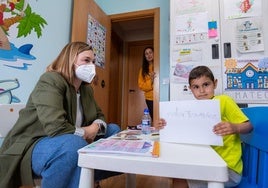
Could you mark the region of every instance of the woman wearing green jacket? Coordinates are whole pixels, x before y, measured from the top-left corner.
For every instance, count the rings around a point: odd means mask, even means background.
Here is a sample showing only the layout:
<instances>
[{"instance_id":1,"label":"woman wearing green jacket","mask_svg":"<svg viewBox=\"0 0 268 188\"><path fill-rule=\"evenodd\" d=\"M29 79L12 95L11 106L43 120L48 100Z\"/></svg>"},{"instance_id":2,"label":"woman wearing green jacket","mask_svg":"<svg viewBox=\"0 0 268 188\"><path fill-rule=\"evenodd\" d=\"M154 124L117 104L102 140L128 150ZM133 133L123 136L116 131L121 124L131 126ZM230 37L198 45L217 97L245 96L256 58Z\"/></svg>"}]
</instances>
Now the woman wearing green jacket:
<instances>
[{"instance_id":1,"label":"woman wearing green jacket","mask_svg":"<svg viewBox=\"0 0 268 188\"><path fill-rule=\"evenodd\" d=\"M102 137L108 137L121 131L117 124L106 124L103 113L95 101L92 87L89 84L95 76L95 56L91 47L85 43L81 42L74 42L66 45L55 60L47 68L46 72L41 76L34 89L30 95L25 108L20 111L18 119L11 131L7 135L0 149L0 187L5 188L13 188L21 186L33 186L33 177L42 177L41 188L50 188L54 187L61 188L77 188L79 184L80 171L80 167L77 166L78 156L77 150L85 146L89 143ZM95 180L97 181L115 175L116 173L104 171L95 171Z\"/></svg>"}]
</instances>

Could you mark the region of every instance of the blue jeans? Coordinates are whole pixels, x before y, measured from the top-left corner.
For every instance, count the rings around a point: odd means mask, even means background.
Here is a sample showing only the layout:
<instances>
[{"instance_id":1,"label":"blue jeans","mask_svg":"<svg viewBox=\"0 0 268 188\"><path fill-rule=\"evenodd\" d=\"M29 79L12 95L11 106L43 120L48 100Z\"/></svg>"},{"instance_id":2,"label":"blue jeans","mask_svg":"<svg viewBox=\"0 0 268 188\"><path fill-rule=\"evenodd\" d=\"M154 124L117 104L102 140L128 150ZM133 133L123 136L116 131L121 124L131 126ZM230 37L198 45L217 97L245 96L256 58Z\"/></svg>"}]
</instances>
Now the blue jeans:
<instances>
[{"instance_id":1,"label":"blue jeans","mask_svg":"<svg viewBox=\"0 0 268 188\"><path fill-rule=\"evenodd\" d=\"M78 188L81 168L77 166L78 160L78 155L77 150L89 144L81 137L77 136L73 134L65 134L60 136L52 137L45 137L40 140L35 146L32 153L32 168L34 175L42 178L41 183L41 188L50 188L54 187L61 188ZM107 171L95 170L95 180L99 180L110 177L114 175L118 175L120 173ZM119 126L115 124L108 124L106 134L102 137L106 138L120 132Z\"/></svg>"}]
</instances>

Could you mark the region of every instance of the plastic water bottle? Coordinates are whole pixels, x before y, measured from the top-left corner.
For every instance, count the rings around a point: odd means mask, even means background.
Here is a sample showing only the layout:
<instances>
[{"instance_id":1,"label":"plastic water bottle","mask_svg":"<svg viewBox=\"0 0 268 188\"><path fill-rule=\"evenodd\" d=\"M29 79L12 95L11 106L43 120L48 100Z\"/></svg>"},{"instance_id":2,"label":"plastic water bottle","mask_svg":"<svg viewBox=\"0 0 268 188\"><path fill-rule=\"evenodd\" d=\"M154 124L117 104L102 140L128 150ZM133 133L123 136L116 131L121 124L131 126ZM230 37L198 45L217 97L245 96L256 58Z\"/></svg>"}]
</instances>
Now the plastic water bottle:
<instances>
[{"instance_id":1,"label":"plastic water bottle","mask_svg":"<svg viewBox=\"0 0 268 188\"><path fill-rule=\"evenodd\" d=\"M144 113L142 119L142 126L141 130L142 128L142 133L145 134L150 134L151 132L151 119L149 114L149 110L146 108L145 110L144 108Z\"/></svg>"}]
</instances>

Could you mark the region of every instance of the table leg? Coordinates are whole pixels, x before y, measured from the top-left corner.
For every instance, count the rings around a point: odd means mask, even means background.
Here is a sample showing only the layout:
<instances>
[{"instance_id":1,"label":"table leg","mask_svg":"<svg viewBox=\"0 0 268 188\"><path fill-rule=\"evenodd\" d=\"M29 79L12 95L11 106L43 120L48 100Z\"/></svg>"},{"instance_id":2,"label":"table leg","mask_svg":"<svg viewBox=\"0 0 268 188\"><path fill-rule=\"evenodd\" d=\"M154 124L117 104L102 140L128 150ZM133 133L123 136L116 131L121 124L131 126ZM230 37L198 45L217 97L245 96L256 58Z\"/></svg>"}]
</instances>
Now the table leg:
<instances>
[{"instance_id":1,"label":"table leg","mask_svg":"<svg viewBox=\"0 0 268 188\"><path fill-rule=\"evenodd\" d=\"M224 188L224 183L220 182L208 182L208 188Z\"/></svg>"},{"instance_id":2,"label":"table leg","mask_svg":"<svg viewBox=\"0 0 268 188\"><path fill-rule=\"evenodd\" d=\"M126 174L126 188L136 188L136 174Z\"/></svg>"},{"instance_id":3,"label":"table leg","mask_svg":"<svg viewBox=\"0 0 268 188\"><path fill-rule=\"evenodd\" d=\"M81 168L81 171L79 184L79 188L94 188L94 169L85 168Z\"/></svg>"}]
</instances>

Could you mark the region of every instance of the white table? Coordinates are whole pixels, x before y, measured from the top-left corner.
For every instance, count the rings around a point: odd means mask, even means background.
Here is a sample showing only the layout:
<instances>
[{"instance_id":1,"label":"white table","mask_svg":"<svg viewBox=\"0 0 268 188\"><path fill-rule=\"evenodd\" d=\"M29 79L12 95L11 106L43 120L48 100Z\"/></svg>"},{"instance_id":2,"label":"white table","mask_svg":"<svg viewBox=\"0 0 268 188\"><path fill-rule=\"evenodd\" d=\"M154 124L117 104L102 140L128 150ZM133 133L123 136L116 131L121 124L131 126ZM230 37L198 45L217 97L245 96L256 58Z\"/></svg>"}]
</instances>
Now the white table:
<instances>
[{"instance_id":1,"label":"white table","mask_svg":"<svg viewBox=\"0 0 268 188\"><path fill-rule=\"evenodd\" d=\"M208 182L208 188L223 188L224 186L223 182L228 181L227 165L223 160L212 148L208 146L180 144L166 143L160 143L160 158L121 155L109 154L83 153L79 153L78 165L82 168L81 172L79 188L94 188L94 169L99 169L127 173L127 187L136 187L135 174L175 178L203 180Z\"/></svg>"}]
</instances>

